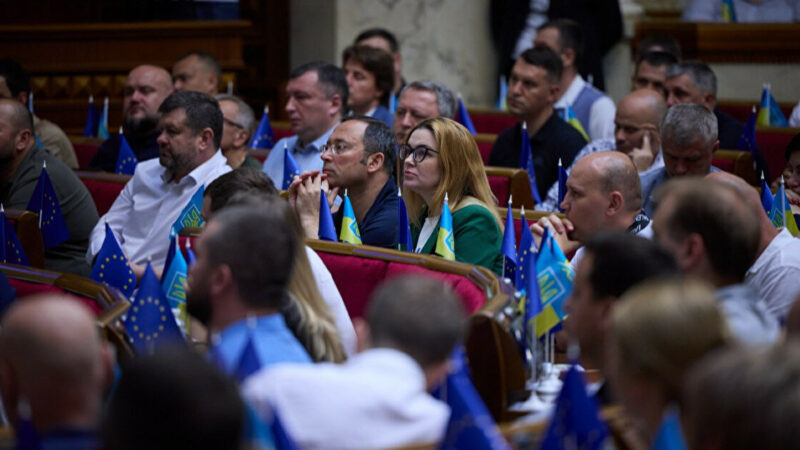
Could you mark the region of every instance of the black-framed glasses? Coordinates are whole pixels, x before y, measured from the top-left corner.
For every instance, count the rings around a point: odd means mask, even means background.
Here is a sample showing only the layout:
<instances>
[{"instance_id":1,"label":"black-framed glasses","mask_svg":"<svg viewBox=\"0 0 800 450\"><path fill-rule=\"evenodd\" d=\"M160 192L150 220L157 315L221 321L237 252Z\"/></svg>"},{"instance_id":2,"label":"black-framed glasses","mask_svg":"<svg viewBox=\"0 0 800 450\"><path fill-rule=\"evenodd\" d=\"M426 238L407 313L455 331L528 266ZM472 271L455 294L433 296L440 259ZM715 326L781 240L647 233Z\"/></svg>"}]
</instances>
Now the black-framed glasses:
<instances>
[{"instance_id":1,"label":"black-framed glasses","mask_svg":"<svg viewBox=\"0 0 800 450\"><path fill-rule=\"evenodd\" d=\"M413 148L408 144L404 144L399 147L399 154L401 159L403 160L407 159L409 155L413 155L413 161L418 164L425 160L429 152L438 154L439 152L425 145L421 145Z\"/></svg>"},{"instance_id":2,"label":"black-framed glasses","mask_svg":"<svg viewBox=\"0 0 800 450\"><path fill-rule=\"evenodd\" d=\"M320 148L323 154L328 151L330 151L335 155L339 155L348 151L354 148L342 142L337 142L335 143L322 145Z\"/></svg>"},{"instance_id":3,"label":"black-framed glasses","mask_svg":"<svg viewBox=\"0 0 800 450\"><path fill-rule=\"evenodd\" d=\"M244 129L246 128L242 125L229 119L223 117L224 124L225 123L226 123L231 126L240 129Z\"/></svg>"}]
</instances>

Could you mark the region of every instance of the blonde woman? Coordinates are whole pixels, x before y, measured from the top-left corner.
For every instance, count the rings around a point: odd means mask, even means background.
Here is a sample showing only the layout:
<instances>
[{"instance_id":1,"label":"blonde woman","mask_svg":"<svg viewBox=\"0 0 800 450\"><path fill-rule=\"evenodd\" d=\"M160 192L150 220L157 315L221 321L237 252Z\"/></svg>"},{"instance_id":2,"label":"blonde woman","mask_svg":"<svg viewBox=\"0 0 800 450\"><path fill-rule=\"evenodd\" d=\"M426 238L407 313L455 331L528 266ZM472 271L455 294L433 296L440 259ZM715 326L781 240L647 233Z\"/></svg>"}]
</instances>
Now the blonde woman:
<instances>
[{"instance_id":1,"label":"blonde woman","mask_svg":"<svg viewBox=\"0 0 800 450\"><path fill-rule=\"evenodd\" d=\"M423 121L411 130L405 143L400 148L402 189L412 227L413 243L418 253L434 254L439 227L439 221L446 193L453 220L454 250L456 260L485 267L499 274L502 269L502 257L500 253L502 241L502 224L496 210L496 200L490 189L478 147L471 134L460 124L448 118L436 118Z\"/></svg>"}]
</instances>

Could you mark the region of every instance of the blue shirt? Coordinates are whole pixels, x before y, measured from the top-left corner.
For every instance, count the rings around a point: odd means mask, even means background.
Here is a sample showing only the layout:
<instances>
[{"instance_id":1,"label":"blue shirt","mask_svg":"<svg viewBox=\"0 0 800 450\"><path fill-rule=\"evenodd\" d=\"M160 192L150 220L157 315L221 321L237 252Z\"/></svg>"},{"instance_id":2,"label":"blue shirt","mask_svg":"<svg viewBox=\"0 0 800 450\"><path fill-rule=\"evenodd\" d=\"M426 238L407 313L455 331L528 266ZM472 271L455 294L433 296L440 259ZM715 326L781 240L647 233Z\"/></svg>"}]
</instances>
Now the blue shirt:
<instances>
[{"instance_id":1,"label":"blue shirt","mask_svg":"<svg viewBox=\"0 0 800 450\"><path fill-rule=\"evenodd\" d=\"M283 317L280 313L274 313L269 315L243 319L225 328L220 334L213 350L218 361L226 373L235 374L238 369L237 365L244 350L250 332L254 333L254 345L259 358L261 368L280 363L312 363L311 359L305 349L287 327ZM255 321L251 332L249 320Z\"/></svg>"},{"instance_id":2,"label":"blue shirt","mask_svg":"<svg viewBox=\"0 0 800 450\"><path fill-rule=\"evenodd\" d=\"M372 113L371 116L372 117L383 122L385 124L390 128L392 128L394 119L394 115L392 113L389 109L382 105L378 105Z\"/></svg>"},{"instance_id":3,"label":"blue shirt","mask_svg":"<svg viewBox=\"0 0 800 450\"><path fill-rule=\"evenodd\" d=\"M381 247L397 249L398 216L398 201L397 197L398 189L392 177L390 177L378 195L362 221L357 223L363 244ZM344 208L340 207L334 217L335 228L340 231Z\"/></svg>"},{"instance_id":4,"label":"blue shirt","mask_svg":"<svg viewBox=\"0 0 800 450\"><path fill-rule=\"evenodd\" d=\"M641 173L640 175L643 203L642 208L645 214L650 217L653 217L655 208L655 204L652 197L656 188L668 180L669 176L666 171L666 167L661 167L661 168ZM718 168L711 166L709 172L709 173L720 172Z\"/></svg>"},{"instance_id":5,"label":"blue shirt","mask_svg":"<svg viewBox=\"0 0 800 450\"><path fill-rule=\"evenodd\" d=\"M276 187L280 188L283 184L284 168L284 145L288 148L291 154L299 166L301 173L314 170L321 170L323 163L321 159L321 147L326 144L330 136L338 124L338 123L314 141L304 147L300 146L297 135L281 139L273 147L263 165L262 171L271 178Z\"/></svg>"}]
</instances>

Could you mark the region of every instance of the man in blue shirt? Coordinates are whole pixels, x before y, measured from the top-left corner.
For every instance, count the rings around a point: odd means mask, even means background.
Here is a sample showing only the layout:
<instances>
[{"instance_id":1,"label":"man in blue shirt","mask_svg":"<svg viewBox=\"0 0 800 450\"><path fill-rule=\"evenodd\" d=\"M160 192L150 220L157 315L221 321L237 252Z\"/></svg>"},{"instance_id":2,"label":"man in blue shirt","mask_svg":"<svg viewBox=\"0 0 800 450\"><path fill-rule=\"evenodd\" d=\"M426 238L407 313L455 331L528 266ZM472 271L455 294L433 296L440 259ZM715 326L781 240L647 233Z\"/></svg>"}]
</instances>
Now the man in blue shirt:
<instances>
[{"instance_id":1,"label":"man in blue shirt","mask_svg":"<svg viewBox=\"0 0 800 450\"><path fill-rule=\"evenodd\" d=\"M272 180L276 186L284 186L284 147L288 150L297 163L301 172L320 170L323 164L320 158L321 148L327 141L333 130L341 119L348 100L348 87L344 72L334 65L322 62L312 62L300 66L292 71L287 86L287 102L285 107L294 136L282 139L276 143L263 165L263 170Z\"/></svg>"}]
</instances>

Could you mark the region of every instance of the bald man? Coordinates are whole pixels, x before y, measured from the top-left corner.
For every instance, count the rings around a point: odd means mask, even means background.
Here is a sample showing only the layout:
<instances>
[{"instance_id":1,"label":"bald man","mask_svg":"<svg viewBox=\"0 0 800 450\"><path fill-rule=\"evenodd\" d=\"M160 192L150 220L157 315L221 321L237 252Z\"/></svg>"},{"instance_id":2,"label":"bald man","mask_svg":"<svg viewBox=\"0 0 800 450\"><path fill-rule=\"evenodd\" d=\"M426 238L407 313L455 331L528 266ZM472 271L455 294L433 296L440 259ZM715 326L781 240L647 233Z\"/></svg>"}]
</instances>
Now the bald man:
<instances>
[{"instance_id":1,"label":"bald man","mask_svg":"<svg viewBox=\"0 0 800 450\"><path fill-rule=\"evenodd\" d=\"M572 252L593 236L602 231L626 230L634 234L649 238L652 236L650 219L641 212L642 200L640 180L635 167L630 158L619 152L600 152L586 156L575 164L567 183L567 192L560 206L566 216L562 219L555 215L544 217L530 227L536 239L540 239L546 226L555 238L561 249L566 253ZM572 265L576 265L582 254L580 249L573 258Z\"/></svg>"},{"instance_id":2,"label":"bald man","mask_svg":"<svg viewBox=\"0 0 800 450\"><path fill-rule=\"evenodd\" d=\"M186 53L177 59L172 68L172 77L175 91L182 91L186 90L199 92L214 96L217 94L218 85L221 77L221 67L214 57L210 54L204 51L195 50Z\"/></svg>"},{"instance_id":3,"label":"bald man","mask_svg":"<svg viewBox=\"0 0 800 450\"><path fill-rule=\"evenodd\" d=\"M124 134L139 162L160 156L156 141L159 133L158 128L159 115L158 109L164 99L173 92L171 77L168 71L160 67L149 65L142 65L133 69L129 74L124 86L123 119ZM90 163L88 168L110 172L115 172L120 143L120 139L118 133L111 133L109 137L100 147Z\"/></svg>"},{"instance_id":4,"label":"bald man","mask_svg":"<svg viewBox=\"0 0 800 450\"><path fill-rule=\"evenodd\" d=\"M599 152L616 150L629 156L640 174L649 173L663 167L663 159L661 154L660 135L660 125L667 111L667 105L659 93L650 89L637 89L627 95L618 103L614 122L615 126L614 139L601 139L590 142L578 154L572 164L573 167L579 160L588 155ZM558 211L558 183L554 183L548 191L547 196L543 201L535 206L536 211L547 211L554 212ZM566 172L571 173L571 166Z\"/></svg>"},{"instance_id":5,"label":"bald man","mask_svg":"<svg viewBox=\"0 0 800 450\"><path fill-rule=\"evenodd\" d=\"M796 239L786 229L778 230L767 216L762 206L758 192L743 179L727 172L715 172L705 177L724 182L734 187L748 208L759 221L760 237L755 261L745 274L745 282L757 290L766 303L767 310L782 321L786 318L790 308L800 292L800 239Z\"/></svg>"},{"instance_id":6,"label":"bald man","mask_svg":"<svg viewBox=\"0 0 800 450\"><path fill-rule=\"evenodd\" d=\"M0 388L6 413L15 429L27 415L23 405L29 406L29 417L39 436L42 448L96 448L96 434L102 410L103 396L112 379L112 357L108 345L101 340L93 315L85 305L63 296L47 294L27 298L14 304L5 315L0 326Z\"/></svg>"}]
</instances>

